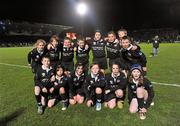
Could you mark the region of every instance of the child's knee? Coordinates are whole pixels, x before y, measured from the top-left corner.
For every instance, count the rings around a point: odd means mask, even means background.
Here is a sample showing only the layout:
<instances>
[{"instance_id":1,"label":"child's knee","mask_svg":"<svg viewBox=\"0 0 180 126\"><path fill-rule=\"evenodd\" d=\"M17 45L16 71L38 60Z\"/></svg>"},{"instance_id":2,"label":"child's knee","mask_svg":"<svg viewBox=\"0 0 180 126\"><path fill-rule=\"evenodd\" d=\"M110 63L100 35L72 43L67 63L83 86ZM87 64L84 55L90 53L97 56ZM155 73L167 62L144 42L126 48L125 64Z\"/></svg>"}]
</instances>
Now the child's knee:
<instances>
[{"instance_id":1,"label":"child's knee","mask_svg":"<svg viewBox=\"0 0 180 126\"><path fill-rule=\"evenodd\" d=\"M70 99L69 102L71 105L75 105L76 103L77 102L73 99Z\"/></svg>"},{"instance_id":2,"label":"child's knee","mask_svg":"<svg viewBox=\"0 0 180 126\"><path fill-rule=\"evenodd\" d=\"M97 93L95 94L101 94L102 93L102 89L98 87L97 87L95 92Z\"/></svg>"},{"instance_id":3,"label":"child's knee","mask_svg":"<svg viewBox=\"0 0 180 126\"><path fill-rule=\"evenodd\" d=\"M108 107L111 109L114 109L116 105L114 103L110 103L109 105L108 103Z\"/></svg>"},{"instance_id":4,"label":"child's knee","mask_svg":"<svg viewBox=\"0 0 180 126\"><path fill-rule=\"evenodd\" d=\"M124 97L123 96L123 91L120 89L118 89L118 91L117 89L115 93L118 98Z\"/></svg>"},{"instance_id":5,"label":"child's knee","mask_svg":"<svg viewBox=\"0 0 180 126\"><path fill-rule=\"evenodd\" d=\"M65 92L64 86L63 88L62 86L59 90L60 95L61 94L64 94Z\"/></svg>"},{"instance_id":6,"label":"child's knee","mask_svg":"<svg viewBox=\"0 0 180 126\"><path fill-rule=\"evenodd\" d=\"M49 103L48 101L48 107L51 108L55 105L54 104L51 100Z\"/></svg>"},{"instance_id":7,"label":"child's knee","mask_svg":"<svg viewBox=\"0 0 180 126\"><path fill-rule=\"evenodd\" d=\"M135 108L129 108L129 112L132 114L137 112L137 109Z\"/></svg>"},{"instance_id":8,"label":"child's knee","mask_svg":"<svg viewBox=\"0 0 180 126\"><path fill-rule=\"evenodd\" d=\"M144 94L144 89L140 87L138 88L137 88L136 92L137 90L137 96L138 98L142 98Z\"/></svg>"},{"instance_id":9,"label":"child's knee","mask_svg":"<svg viewBox=\"0 0 180 126\"><path fill-rule=\"evenodd\" d=\"M34 89L34 91L35 95L39 95L40 93L40 87L39 86L35 86Z\"/></svg>"}]
</instances>

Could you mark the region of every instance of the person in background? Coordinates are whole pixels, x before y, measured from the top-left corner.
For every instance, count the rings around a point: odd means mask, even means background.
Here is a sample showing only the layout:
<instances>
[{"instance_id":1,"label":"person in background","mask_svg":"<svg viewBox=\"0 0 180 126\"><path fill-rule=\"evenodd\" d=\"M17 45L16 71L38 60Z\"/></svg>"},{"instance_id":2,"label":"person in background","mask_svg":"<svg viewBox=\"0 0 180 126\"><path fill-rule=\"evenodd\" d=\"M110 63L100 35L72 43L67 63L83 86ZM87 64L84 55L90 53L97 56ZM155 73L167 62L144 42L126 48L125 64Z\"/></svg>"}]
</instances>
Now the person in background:
<instances>
[{"instance_id":1,"label":"person in background","mask_svg":"<svg viewBox=\"0 0 180 126\"><path fill-rule=\"evenodd\" d=\"M157 56L158 55L158 51L160 40L158 35L157 35L153 38L152 42L153 46L153 56Z\"/></svg>"}]
</instances>

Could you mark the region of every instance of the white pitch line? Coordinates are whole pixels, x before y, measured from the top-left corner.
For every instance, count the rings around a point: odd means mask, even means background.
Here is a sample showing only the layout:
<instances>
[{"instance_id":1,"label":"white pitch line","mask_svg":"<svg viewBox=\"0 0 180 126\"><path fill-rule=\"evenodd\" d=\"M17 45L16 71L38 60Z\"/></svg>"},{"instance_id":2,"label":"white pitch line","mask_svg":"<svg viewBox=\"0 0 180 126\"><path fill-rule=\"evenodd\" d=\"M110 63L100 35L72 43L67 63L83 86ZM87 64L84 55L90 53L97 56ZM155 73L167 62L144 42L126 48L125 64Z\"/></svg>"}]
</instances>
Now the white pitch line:
<instances>
[{"instance_id":1,"label":"white pitch line","mask_svg":"<svg viewBox=\"0 0 180 126\"><path fill-rule=\"evenodd\" d=\"M180 84L175 84L163 83L156 82L152 82L153 84L160 85L169 86L176 87L180 87Z\"/></svg>"},{"instance_id":2,"label":"white pitch line","mask_svg":"<svg viewBox=\"0 0 180 126\"><path fill-rule=\"evenodd\" d=\"M0 63L0 65L12 66L24 68L30 68L28 66L22 65L11 64L5 63Z\"/></svg>"},{"instance_id":3,"label":"white pitch line","mask_svg":"<svg viewBox=\"0 0 180 126\"><path fill-rule=\"evenodd\" d=\"M175 87L180 87L180 84L174 84L166 83L152 82L153 84L157 85L161 85ZM30 68L28 66L22 65L11 64L5 63L0 63L0 65L12 66L17 67L26 68Z\"/></svg>"}]
</instances>

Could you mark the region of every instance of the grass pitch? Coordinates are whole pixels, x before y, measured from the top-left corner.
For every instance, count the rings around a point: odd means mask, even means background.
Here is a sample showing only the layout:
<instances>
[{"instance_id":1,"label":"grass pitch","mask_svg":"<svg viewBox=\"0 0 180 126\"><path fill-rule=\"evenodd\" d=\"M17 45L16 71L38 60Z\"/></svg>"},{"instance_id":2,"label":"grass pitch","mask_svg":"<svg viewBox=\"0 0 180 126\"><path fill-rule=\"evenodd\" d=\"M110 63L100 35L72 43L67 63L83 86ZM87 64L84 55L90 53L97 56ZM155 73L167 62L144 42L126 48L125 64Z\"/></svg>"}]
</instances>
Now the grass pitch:
<instances>
[{"instance_id":1,"label":"grass pitch","mask_svg":"<svg viewBox=\"0 0 180 126\"><path fill-rule=\"evenodd\" d=\"M0 48L0 125L4 125L23 126L27 125L30 126L68 126L180 126L180 87L167 86L159 85L154 84L155 96L155 106L151 107L148 111L146 120L140 120L137 114L130 114L128 111L128 104L126 100L123 110L120 110L116 108L112 110L103 107L101 112L95 111L95 108L87 108L85 104L72 106L70 105L66 111L61 111L61 104L59 103L51 109L46 109L43 115L37 115L37 108L33 91L34 84L33 83L33 76L30 69L25 67L4 65L3 63L21 65L27 65L27 53L33 48L29 47L20 47L16 48ZM180 84L180 44L160 44L159 53L157 57L149 57L152 50L152 44L140 44L142 51L146 54L148 63L148 77L151 81L172 84Z\"/></svg>"}]
</instances>

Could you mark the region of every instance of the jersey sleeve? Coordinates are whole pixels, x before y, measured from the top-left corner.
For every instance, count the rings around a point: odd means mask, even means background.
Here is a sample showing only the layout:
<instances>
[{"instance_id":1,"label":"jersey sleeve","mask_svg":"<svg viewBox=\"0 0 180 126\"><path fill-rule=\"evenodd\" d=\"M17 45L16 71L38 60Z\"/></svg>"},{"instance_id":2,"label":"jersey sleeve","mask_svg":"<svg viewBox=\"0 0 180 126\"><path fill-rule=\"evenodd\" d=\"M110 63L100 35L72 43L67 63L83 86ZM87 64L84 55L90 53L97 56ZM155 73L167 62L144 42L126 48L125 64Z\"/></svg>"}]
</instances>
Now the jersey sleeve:
<instances>
[{"instance_id":1,"label":"jersey sleeve","mask_svg":"<svg viewBox=\"0 0 180 126\"><path fill-rule=\"evenodd\" d=\"M33 51L30 51L27 56L28 63L31 64L32 57L33 53Z\"/></svg>"}]
</instances>

